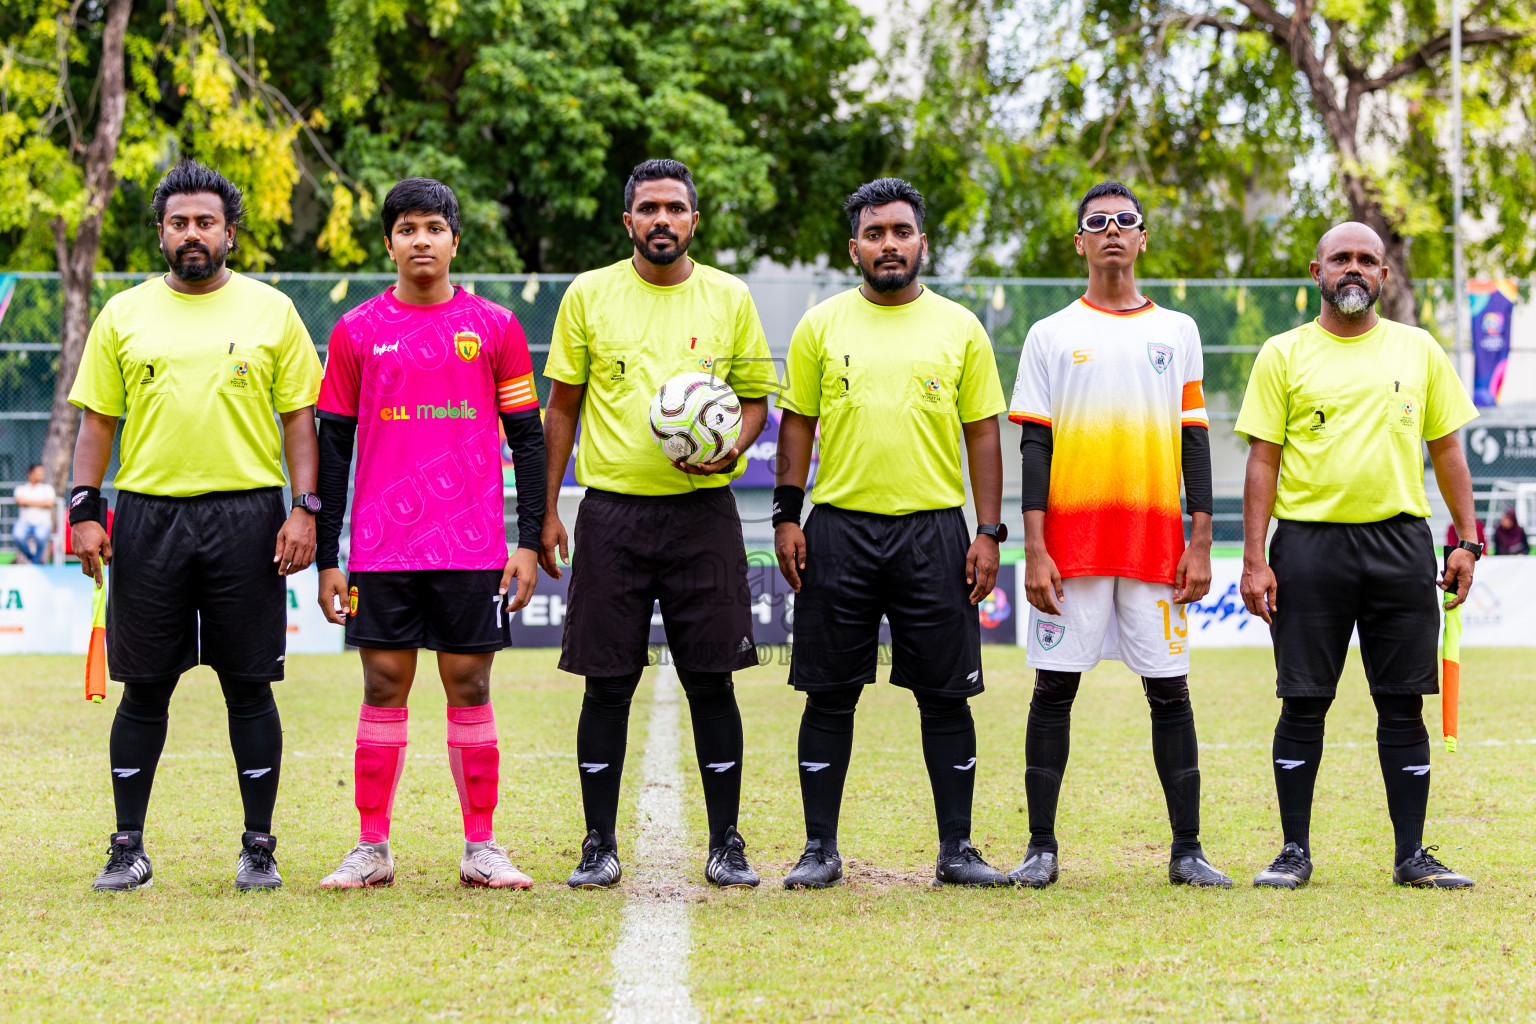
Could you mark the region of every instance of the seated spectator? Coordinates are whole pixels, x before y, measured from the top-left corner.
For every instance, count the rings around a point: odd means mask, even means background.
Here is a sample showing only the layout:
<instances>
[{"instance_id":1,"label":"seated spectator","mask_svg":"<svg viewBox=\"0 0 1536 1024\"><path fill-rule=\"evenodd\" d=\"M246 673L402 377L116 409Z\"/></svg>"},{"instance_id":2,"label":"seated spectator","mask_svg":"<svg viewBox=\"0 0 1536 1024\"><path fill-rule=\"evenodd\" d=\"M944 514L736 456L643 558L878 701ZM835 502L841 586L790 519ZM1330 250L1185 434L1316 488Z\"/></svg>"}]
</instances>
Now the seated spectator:
<instances>
[{"instance_id":1,"label":"seated spectator","mask_svg":"<svg viewBox=\"0 0 1536 1024\"><path fill-rule=\"evenodd\" d=\"M1526 533L1519 524L1513 509L1506 509L1494 533L1493 553L1501 555L1527 555L1530 549Z\"/></svg>"},{"instance_id":2,"label":"seated spectator","mask_svg":"<svg viewBox=\"0 0 1536 1024\"><path fill-rule=\"evenodd\" d=\"M54 524L56 493L53 487L44 481L44 467L40 464L33 464L28 470L28 482L15 488L14 495L18 509L12 535L20 556L29 562L40 564L44 561Z\"/></svg>"}]
</instances>

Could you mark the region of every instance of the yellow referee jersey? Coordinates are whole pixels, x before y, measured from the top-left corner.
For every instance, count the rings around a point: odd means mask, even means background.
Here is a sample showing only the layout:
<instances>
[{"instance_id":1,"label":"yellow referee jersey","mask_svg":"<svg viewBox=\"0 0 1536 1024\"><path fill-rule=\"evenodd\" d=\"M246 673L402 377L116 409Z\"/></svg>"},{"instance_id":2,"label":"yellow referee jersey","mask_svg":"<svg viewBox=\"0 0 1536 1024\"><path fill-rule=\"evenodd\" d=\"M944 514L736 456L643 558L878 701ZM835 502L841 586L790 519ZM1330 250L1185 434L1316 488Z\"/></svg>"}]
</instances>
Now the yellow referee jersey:
<instances>
[{"instance_id":1,"label":"yellow referee jersey","mask_svg":"<svg viewBox=\"0 0 1536 1024\"><path fill-rule=\"evenodd\" d=\"M629 258L611 266L579 275L564 294L554 327L545 375L563 383L587 386L580 411L580 435L576 460L576 478L583 486L636 495L668 495L724 486L746 469L744 458L733 474L690 475L673 468L657 447L648 425L650 404L664 381L684 372L709 372L725 380L741 398L762 398L778 385L766 340L747 286L730 274L695 262L691 276L680 285L661 287L642 280Z\"/></svg>"},{"instance_id":2,"label":"yellow referee jersey","mask_svg":"<svg viewBox=\"0 0 1536 1024\"><path fill-rule=\"evenodd\" d=\"M322 369L313 344L290 299L275 289L232 271L227 284L210 294L188 295L174 291L159 277L110 298L93 324L69 398L73 405L124 419L117 489L144 494L177 497L284 485L281 432L273 412L287 413L317 402Z\"/></svg>"},{"instance_id":3,"label":"yellow referee jersey","mask_svg":"<svg viewBox=\"0 0 1536 1024\"><path fill-rule=\"evenodd\" d=\"M1423 330L1381 318L1372 330L1356 338L1341 338L1326 331L1316 321L1268 340L1257 356L1235 429L1246 440L1260 439L1283 446L1274 516L1287 520L1348 523L1377 522L1405 513L1428 518L1421 439L1440 439L1475 418L1478 414L1439 343Z\"/></svg>"}]
</instances>

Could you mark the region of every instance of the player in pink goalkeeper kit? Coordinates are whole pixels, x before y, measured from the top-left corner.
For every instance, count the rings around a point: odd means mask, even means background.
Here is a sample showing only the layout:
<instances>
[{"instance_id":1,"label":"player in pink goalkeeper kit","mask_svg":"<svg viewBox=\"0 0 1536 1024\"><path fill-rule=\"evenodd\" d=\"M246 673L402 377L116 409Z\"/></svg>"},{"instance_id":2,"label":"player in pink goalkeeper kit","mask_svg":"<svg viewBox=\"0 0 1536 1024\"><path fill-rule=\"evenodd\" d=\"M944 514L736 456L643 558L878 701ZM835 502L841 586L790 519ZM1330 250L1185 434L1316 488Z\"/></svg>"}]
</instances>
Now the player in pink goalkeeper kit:
<instances>
[{"instance_id":1,"label":"player in pink goalkeeper kit","mask_svg":"<svg viewBox=\"0 0 1536 1024\"><path fill-rule=\"evenodd\" d=\"M461 802L466 844L459 875L463 884L523 889L532 884L494 840L492 824L499 779L499 755L488 683L494 652L509 644L508 614L522 607L532 594L545 502L545 454L530 357L521 327L508 310L449 284L448 268L459 241L459 213L454 193L436 180L419 178L402 181L386 197L383 214L387 242L400 274L396 285L345 315L332 332L319 404L321 436L319 552L321 606L360 653L365 679L355 758L355 796L361 824L359 842L321 886L349 888L391 884L395 873L387 841L392 806L404 762L409 695L419 649L434 650L447 696L449 764ZM498 420L514 456L517 486L518 542L510 557L505 534ZM339 569L339 542L354 442L358 448L348 572Z\"/></svg>"}]
</instances>

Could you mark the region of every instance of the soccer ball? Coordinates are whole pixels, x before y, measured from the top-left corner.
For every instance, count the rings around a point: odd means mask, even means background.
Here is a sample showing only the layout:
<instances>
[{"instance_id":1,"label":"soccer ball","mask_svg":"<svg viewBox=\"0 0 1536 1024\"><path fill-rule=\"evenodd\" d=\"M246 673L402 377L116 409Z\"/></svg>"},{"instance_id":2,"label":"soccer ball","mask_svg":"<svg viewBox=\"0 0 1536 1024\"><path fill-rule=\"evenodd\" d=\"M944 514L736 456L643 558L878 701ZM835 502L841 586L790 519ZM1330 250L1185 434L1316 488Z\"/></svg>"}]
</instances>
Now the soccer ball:
<instances>
[{"instance_id":1,"label":"soccer ball","mask_svg":"<svg viewBox=\"0 0 1536 1024\"><path fill-rule=\"evenodd\" d=\"M727 456L739 437L741 418L740 403L731 386L709 373L691 372L677 375L665 382L658 391L650 406L649 425L658 446L669 461L682 461L691 465L715 462Z\"/></svg>"}]
</instances>

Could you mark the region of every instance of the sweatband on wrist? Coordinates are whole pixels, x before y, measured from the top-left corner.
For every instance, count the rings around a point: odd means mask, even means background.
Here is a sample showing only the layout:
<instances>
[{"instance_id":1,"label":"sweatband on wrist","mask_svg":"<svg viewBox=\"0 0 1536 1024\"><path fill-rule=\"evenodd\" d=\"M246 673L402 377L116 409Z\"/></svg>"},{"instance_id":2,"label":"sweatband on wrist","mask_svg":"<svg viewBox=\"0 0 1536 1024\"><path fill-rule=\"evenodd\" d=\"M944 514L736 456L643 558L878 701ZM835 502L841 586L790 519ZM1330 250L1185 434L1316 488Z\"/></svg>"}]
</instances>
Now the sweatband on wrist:
<instances>
[{"instance_id":1,"label":"sweatband on wrist","mask_svg":"<svg viewBox=\"0 0 1536 1024\"><path fill-rule=\"evenodd\" d=\"M100 489L89 485L79 485L72 490L70 495L68 518L70 525L91 521L102 523L102 501Z\"/></svg>"},{"instance_id":2,"label":"sweatband on wrist","mask_svg":"<svg viewBox=\"0 0 1536 1024\"><path fill-rule=\"evenodd\" d=\"M772 523L775 527L783 523L793 523L799 526L806 492L803 488L792 485L778 485L773 490Z\"/></svg>"}]
</instances>

